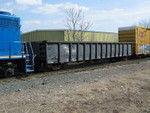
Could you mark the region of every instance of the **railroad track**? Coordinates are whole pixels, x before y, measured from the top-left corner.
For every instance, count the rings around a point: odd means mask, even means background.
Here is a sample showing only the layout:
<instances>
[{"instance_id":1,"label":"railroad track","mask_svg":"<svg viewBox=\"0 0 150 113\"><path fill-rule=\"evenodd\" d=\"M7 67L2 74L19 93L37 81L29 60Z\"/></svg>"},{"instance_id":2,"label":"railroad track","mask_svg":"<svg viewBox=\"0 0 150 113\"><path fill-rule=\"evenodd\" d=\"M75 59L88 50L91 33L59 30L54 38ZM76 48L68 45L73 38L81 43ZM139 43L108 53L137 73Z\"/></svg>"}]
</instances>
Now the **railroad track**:
<instances>
[{"instance_id":1,"label":"railroad track","mask_svg":"<svg viewBox=\"0 0 150 113\"><path fill-rule=\"evenodd\" d=\"M132 64L137 64L141 62L143 62L149 60L150 60L150 57L145 57L147 58L137 59L139 58L125 61L110 62L106 61L100 62L81 63L77 63L70 65L68 65L63 69L58 70L54 71L44 72L34 73L30 73L25 75L21 75L5 78L0 78L0 84L7 82L13 82L22 80L22 81L31 79L36 78L44 77L45 76L49 76L60 75L70 73L83 71L87 71L88 69L88 71L101 68L108 68L114 66L118 66Z\"/></svg>"}]
</instances>

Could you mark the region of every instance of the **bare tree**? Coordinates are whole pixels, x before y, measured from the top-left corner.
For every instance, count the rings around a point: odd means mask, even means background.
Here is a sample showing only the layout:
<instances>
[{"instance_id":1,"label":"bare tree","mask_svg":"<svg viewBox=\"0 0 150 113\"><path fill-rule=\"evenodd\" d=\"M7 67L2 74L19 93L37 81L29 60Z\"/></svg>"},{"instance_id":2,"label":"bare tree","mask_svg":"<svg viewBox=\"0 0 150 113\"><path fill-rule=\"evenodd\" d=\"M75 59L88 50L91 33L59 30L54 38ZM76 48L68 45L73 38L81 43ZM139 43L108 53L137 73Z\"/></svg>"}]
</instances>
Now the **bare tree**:
<instances>
[{"instance_id":1,"label":"bare tree","mask_svg":"<svg viewBox=\"0 0 150 113\"><path fill-rule=\"evenodd\" d=\"M143 27L150 28L150 19L144 19L140 21L139 21L138 25Z\"/></svg>"},{"instance_id":2,"label":"bare tree","mask_svg":"<svg viewBox=\"0 0 150 113\"><path fill-rule=\"evenodd\" d=\"M92 24L91 23L89 20L85 19L85 17L82 9L79 9L77 10L73 8L69 9L65 11L66 17L65 21L64 22L66 27L68 28L67 33L67 40L70 41L83 41L85 39L86 35L85 35L87 30L91 27Z\"/></svg>"}]
</instances>

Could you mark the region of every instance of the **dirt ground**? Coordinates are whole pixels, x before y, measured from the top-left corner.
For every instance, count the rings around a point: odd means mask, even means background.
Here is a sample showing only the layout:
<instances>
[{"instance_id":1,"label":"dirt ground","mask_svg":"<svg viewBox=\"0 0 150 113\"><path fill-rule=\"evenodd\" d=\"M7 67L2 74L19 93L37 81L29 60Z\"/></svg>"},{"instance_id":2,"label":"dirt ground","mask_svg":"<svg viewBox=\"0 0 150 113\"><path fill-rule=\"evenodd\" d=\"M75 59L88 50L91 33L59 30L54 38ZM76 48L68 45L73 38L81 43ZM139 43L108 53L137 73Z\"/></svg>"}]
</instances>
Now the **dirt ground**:
<instances>
[{"instance_id":1,"label":"dirt ground","mask_svg":"<svg viewBox=\"0 0 150 113\"><path fill-rule=\"evenodd\" d=\"M146 60L148 61L141 62L134 64L128 64L134 69L128 69L121 66L121 70L124 70L125 73L120 73L119 76L113 76L102 79L94 79L89 82L84 81L77 84L74 82L71 84L59 85L59 88L52 92L51 91L52 87L47 83L43 88L35 89L19 89L18 91L14 91L2 93L0 93L0 113L150 113L150 60ZM101 73L105 69L97 69L90 71L92 74L92 71L97 72L97 74ZM111 67L107 70L109 71L113 67ZM138 66L141 68L134 68ZM76 72L71 74L77 74ZM115 67L114 69L119 68Z\"/></svg>"}]
</instances>

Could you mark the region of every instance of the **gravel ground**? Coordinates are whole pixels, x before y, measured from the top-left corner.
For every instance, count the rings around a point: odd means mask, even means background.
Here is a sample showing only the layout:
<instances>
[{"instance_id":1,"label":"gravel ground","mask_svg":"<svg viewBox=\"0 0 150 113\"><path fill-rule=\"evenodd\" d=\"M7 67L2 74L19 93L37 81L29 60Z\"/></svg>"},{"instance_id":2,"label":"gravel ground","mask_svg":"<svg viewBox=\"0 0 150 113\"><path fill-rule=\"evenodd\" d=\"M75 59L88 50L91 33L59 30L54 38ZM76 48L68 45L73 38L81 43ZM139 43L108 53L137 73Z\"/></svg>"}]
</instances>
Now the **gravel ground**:
<instances>
[{"instance_id":1,"label":"gravel ground","mask_svg":"<svg viewBox=\"0 0 150 113\"><path fill-rule=\"evenodd\" d=\"M141 102L139 98L137 102L138 103L136 107L134 106L135 104L131 104L130 101L134 101L128 97L134 95L134 93L127 93L127 99L119 96L122 95L122 90L129 92L132 88L134 81L128 83L123 77L128 76L129 81L133 79L135 75L138 75L136 80L141 79L138 73L143 74L143 76L149 77L150 73L150 60L148 59L146 60L137 60L131 63L124 63L124 65L121 63L117 63L106 66L103 68L99 68L92 70L90 68L85 71L55 75L48 75L40 78L32 77L31 79L23 80L15 80L11 82L4 82L0 83L0 113L58 113L88 113L86 112L93 113L99 113L103 112L114 113L119 113L120 111L124 113L150 113L150 108L147 109L145 105L150 106L150 99L147 95L147 102L141 105L145 107L141 110L135 110ZM124 110L122 105L119 108L113 109L113 102L110 106L109 104L112 100L110 99L117 99L116 95L121 98L126 99L127 103L125 103L125 106L129 106L128 104L130 103L132 107L128 110ZM117 89L117 91L113 89L116 85L121 86L122 89ZM145 79L144 84L150 83L150 79ZM142 88L150 91L150 87L146 86ZM105 104L108 104L110 108L108 110ZM105 102L96 102L101 99ZM139 96L143 98L143 94L139 94ZM140 84L139 81L135 84ZM100 104L102 107L97 106ZM114 93L118 91L120 93ZM99 97L100 94L103 97ZM112 91L113 92L109 92L109 90ZM134 109L130 109L133 107ZM121 93L120 95L117 94Z\"/></svg>"},{"instance_id":2,"label":"gravel ground","mask_svg":"<svg viewBox=\"0 0 150 113\"><path fill-rule=\"evenodd\" d=\"M119 62L120 63L116 63L109 65L103 66L100 68L92 70L90 68L86 68L90 70L88 71L89 70L80 71L82 72L68 73L50 76L48 75L40 78L32 77L31 79L23 80L13 80L13 82L8 82L0 83L0 93L2 93L14 91L19 91L23 89L31 89L36 88L34 89L43 88L47 85L51 86L51 88L55 90L56 89L60 88L60 86L64 86L73 84L78 84L82 82L85 83L83 82L89 83L93 81L97 81L100 80L105 79L108 77L112 77L119 76L126 73L131 71L131 72L135 70L140 70L144 67L146 66L150 66L150 63L143 63L142 64L143 60L139 61L137 60L132 63L134 64L130 64L130 60L128 63L124 62L123 64ZM140 62L140 65L136 65L139 64ZM128 65L129 62L130 65ZM149 62L149 59L148 60Z\"/></svg>"}]
</instances>

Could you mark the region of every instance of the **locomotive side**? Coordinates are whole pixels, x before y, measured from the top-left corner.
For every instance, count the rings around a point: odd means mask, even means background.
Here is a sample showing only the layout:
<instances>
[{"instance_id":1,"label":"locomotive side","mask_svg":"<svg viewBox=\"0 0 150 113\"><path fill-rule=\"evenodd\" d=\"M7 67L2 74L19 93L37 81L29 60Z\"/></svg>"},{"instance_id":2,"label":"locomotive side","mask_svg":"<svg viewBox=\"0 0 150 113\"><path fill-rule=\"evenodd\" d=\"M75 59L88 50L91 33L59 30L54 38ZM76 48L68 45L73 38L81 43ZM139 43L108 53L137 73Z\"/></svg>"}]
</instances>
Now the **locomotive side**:
<instances>
[{"instance_id":1,"label":"locomotive side","mask_svg":"<svg viewBox=\"0 0 150 113\"><path fill-rule=\"evenodd\" d=\"M21 42L20 27L21 27L20 22L20 18L12 15L8 12L0 11L0 76L9 76L14 75L18 73L24 73L29 71L33 71L34 67L33 66L34 62L33 57L34 56L32 50L30 43L23 43ZM29 66L30 64L30 68Z\"/></svg>"}]
</instances>

